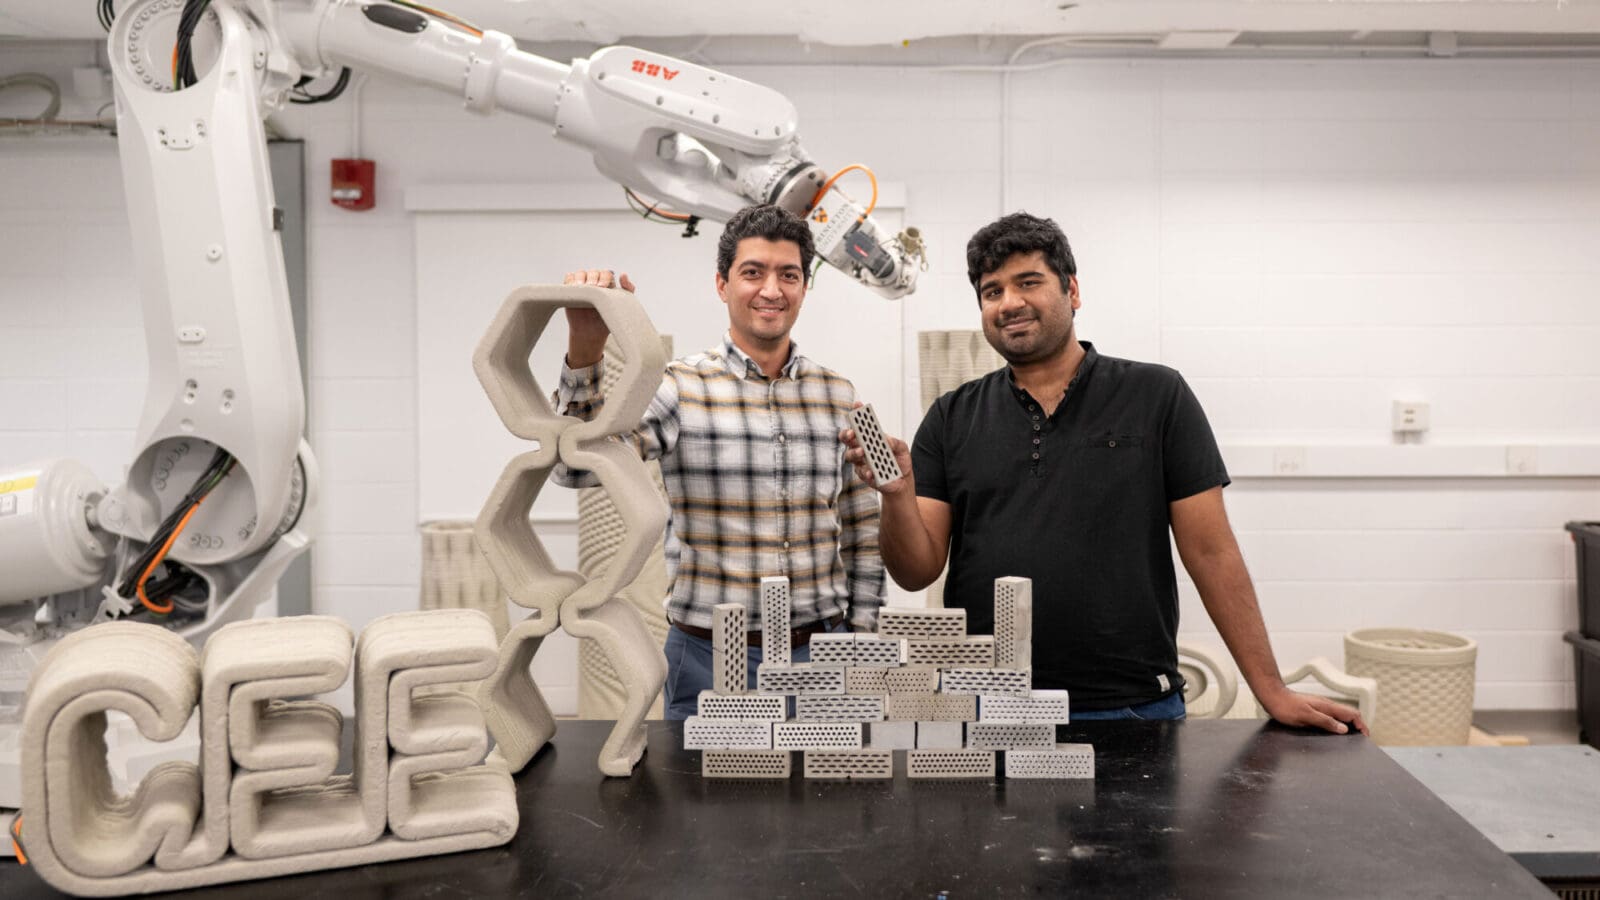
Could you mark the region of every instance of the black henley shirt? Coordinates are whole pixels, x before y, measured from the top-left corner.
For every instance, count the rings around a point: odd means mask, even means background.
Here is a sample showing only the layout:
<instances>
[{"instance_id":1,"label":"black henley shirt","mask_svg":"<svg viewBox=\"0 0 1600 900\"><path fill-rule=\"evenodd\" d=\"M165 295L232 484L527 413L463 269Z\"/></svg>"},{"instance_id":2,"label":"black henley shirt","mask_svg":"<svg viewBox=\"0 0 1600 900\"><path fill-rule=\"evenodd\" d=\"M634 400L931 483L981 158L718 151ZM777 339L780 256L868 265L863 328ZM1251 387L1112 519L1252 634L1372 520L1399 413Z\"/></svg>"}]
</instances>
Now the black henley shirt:
<instances>
[{"instance_id":1,"label":"black henley shirt","mask_svg":"<svg viewBox=\"0 0 1600 900\"><path fill-rule=\"evenodd\" d=\"M1016 384L1009 367L965 384L935 401L921 424L912 449L917 495L950 504L952 533L945 606L966 608L971 633L993 633L993 579L1021 575L1033 581L1033 682L1038 689L1068 689L1074 709L1118 708L1153 701L1183 688L1177 665L1178 601L1169 532L1169 504L1231 481L1200 403L1180 375L1169 367L1102 356L1086 341L1086 356L1053 415Z\"/></svg>"}]
</instances>

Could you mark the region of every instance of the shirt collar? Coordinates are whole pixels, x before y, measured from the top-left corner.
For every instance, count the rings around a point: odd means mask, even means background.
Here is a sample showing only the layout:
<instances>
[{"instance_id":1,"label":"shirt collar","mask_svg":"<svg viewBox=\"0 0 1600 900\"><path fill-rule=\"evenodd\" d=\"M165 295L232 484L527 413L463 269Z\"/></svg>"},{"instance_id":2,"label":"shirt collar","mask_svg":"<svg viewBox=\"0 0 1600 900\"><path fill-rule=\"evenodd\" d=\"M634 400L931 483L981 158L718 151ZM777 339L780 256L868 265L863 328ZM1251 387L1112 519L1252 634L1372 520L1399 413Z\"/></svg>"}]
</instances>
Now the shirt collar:
<instances>
[{"instance_id":1,"label":"shirt collar","mask_svg":"<svg viewBox=\"0 0 1600 900\"><path fill-rule=\"evenodd\" d=\"M1080 345L1084 348L1085 354L1067 387L1067 392L1085 377L1098 357L1098 353L1092 343L1088 341L1080 341ZM1008 364L1005 369L1007 383L1014 395L1023 400L1028 397L1027 392L1017 385L1013 369Z\"/></svg>"},{"instance_id":2,"label":"shirt collar","mask_svg":"<svg viewBox=\"0 0 1600 900\"><path fill-rule=\"evenodd\" d=\"M730 372L735 375L742 378L752 375L760 376L764 374L759 365L733 342L730 332L726 332L722 345L722 351ZM802 358L798 352L798 344L790 337L790 355L780 371L781 377L798 378Z\"/></svg>"}]
</instances>

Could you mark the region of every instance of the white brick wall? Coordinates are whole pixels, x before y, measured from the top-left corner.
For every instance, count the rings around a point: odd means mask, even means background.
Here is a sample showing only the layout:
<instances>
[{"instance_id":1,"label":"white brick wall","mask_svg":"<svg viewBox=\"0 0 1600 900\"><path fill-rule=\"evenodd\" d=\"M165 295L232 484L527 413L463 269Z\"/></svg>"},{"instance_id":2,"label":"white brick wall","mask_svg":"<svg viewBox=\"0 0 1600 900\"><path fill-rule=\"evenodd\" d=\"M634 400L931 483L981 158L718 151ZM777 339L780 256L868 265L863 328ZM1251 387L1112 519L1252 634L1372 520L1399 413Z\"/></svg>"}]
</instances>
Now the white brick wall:
<instances>
[{"instance_id":1,"label":"white brick wall","mask_svg":"<svg viewBox=\"0 0 1600 900\"><path fill-rule=\"evenodd\" d=\"M1386 442L1390 399L1403 394L1433 403L1433 441L1593 442L1600 438L1600 309L1589 289L1600 261L1600 65L1584 62L1144 62L1085 61L1012 77L1009 190L1013 205L1058 218L1075 242L1084 294L1080 331L1109 354L1164 361L1186 372L1225 442ZM552 143L543 124L465 114L454 99L378 82L363 90L364 155L379 160L379 208L351 214L326 202L327 160L349 152L350 101L281 113L283 130L308 140L311 424L324 476L315 606L356 623L415 604L417 482L414 236L401 201L407 187L445 183L598 182L585 153ZM1227 496L1283 664L1341 654L1340 634L1355 627L1395 624L1455 629L1480 640L1479 707L1571 706L1571 659L1558 634L1576 621L1568 518L1600 518L1600 479L1373 480L1241 480ZM63 454L82 457L110 480L129 456L145 366L116 161L110 140L0 138L0 462ZM772 65L732 70L785 92L798 103L806 147L827 167L860 160L908 188L905 221L922 226L934 251L921 290L906 302L905 356L915 364L915 330L976 327L962 251L968 234L1001 211L997 75ZM19 46L0 68L58 71L93 58L88 48ZM1209 623L1186 585L1183 636L1207 640Z\"/></svg>"}]
</instances>

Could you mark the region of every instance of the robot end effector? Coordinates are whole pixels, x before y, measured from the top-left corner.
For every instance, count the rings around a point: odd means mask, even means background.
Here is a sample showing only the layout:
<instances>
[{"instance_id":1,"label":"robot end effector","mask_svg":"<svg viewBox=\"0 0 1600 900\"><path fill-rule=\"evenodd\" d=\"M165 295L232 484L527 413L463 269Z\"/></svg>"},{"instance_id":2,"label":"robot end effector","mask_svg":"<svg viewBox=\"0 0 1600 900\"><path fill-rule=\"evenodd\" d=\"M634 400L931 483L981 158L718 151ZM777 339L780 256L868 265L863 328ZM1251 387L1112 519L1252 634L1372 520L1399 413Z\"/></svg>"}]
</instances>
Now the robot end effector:
<instances>
[{"instance_id":1,"label":"robot end effector","mask_svg":"<svg viewBox=\"0 0 1600 900\"><path fill-rule=\"evenodd\" d=\"M891 236L871 216L877 197L876 178L863 166L851 164L830 177L799 147L796 110L790 100L774 90L674 58L631 47L611 47L573 63L562 85L555 121L557 136L589 148L599 172L630 189L658 198L680 213L723 221L752 202L777 205L810 222L819 254L824 261L891 300L911 293L925 264L921 234L912 226ZM872 198L864 207L835 186L842 174L859 169L872 178Z\"/></svg>"}]
</instances>

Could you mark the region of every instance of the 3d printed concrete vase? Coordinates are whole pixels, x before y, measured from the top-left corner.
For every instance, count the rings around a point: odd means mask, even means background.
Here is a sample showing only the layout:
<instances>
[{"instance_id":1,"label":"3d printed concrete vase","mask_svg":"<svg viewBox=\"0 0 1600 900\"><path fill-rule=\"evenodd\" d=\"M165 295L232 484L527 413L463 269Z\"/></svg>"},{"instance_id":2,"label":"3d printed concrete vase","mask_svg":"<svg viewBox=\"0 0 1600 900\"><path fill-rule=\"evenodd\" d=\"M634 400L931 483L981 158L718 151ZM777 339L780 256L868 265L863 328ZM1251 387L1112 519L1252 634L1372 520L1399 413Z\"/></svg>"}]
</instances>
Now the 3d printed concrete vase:
<instances>
[{"instance_id":1,"label":"3d printed concrete vase","mask_svg":"<svg viewBox=\"0 0 1600 900\"><path fill-rule=\"evenodd\" d=\"M161 626L116 621L72 634L52 648L30 682L23 724L24 793L20 842L36 872L58 890L88 896L146 893L495 846L508 842L519 824L514 788L505 764L487 749L484 721L475 703L464 695L419 697L419 687L481 679L494 668L497 650L492 627L480 612L463 610L402 613L373 621L355 647L344 623L323 617L254 620L227 625L212 635L201 653ZM177 735L198 707L201 736L201 763L167 762L148 773L130 798L112 790L104 740L109 709L128 715L147 738L163 742ZM337 776L343 718L327 704L297 698L333 690L346 680L354 663L356 718L354 773Z\"/></svg>"},{"instance_id":2,"label":"3d printed concrete vase","mask_svg":"<svg viewBox=\"0 0 1600 900\"><path fill-rule=\"evenodd\" d=\"M609 436L629 432L639 422L657 388L666 362L660 339L637 300L629 292L585 286L525 286L510 294L474 353L474 368L497 413L512 434L537 442L538 448L514 458L502 473L477 520L475 532L486 558L515 603L535 611L502 643L499 667L478 691L492 733L514 771L524 764L554 732L554 722L526 667L542 638L561 626L577 637L595 640L624 681L626 701L598 762L605 775L628 776L644 751L644 717L666 678L666 660L635 608L620 595L641 570L667 523L667 508L634 448ZM588 421L556 414L529 367L529 355L555 311L572 306L595 308L625 350L622 374L595 417ZM605 571L593 578L557 569L527 519L530 509L556 463L591 472L611 498L622 521L623 539Z\"/></svg>"},{"instance_id":3,"label":"3d printed concrete vase","mask_svg":"<svg viewBox=\"0 0 1600 900\"><path fill-rule=\"evenodd\" d=\"M1005 361L988 342L981 330L918 331L919 389L920 405L924 414L939 397L966 382L987 374L1006 365ZM942 574L926 591L929 606L942 606L946 576ZM901 438L910 442L909 434Z\"/></svg>"},{"instance_id":4,"label":"3d printed concrete vase","mask_svg":"<svg viewBox=\"0 0 1600 900\"><path fill-rule=\"evenodd\" d=\"M578 568L585 577L596 577L608 567L627 536L623 521L606 491L598 488L579 489ZM596 641L582 641L579 650L578 714L583 719L616 719L627 704L626 684ZM623 589L622 596L638 611L656 644L664 646L668 624L662 601L669 589L662 542L657 541L637 578ZM610 396L620 382L626 350L613 337L607 341L601 384L603 395ZM657 462L645 464L659 492L665 494ZM672 357L672 338L662 335L663 356ZM662 710L659 695L650 707L649 717L659 718Z\"/></svg>"},{"instance_id":5,"label":"3d printed concrete vase","mask_svg":"<svg viewBox=\"0 0 1600 900\"><path fill-rule=\"evenodd\" d=\"M476 543L471 520L424 521L420 527L422 543L422 560L419 609L475 609L485 614L493 625L497 638L503 640L509 628L506 593Z\"/></svg>"},{"instance_id":6,"label":"3d printed concrete vase","mask_svg":"<svg viewBox=\"0 0 1600 900\"><path fill-rule=\"evenodd\" d=\"M1355 630L1345 636L1345 669L1348 674L1374 678L1381 701L1369 725L1373 740L1380 745L1403 746L1466 745L1470 734L1475 678L1476 642L1468 638L1443 632L1396 628Z\"/></svg>"}]
</instances>

